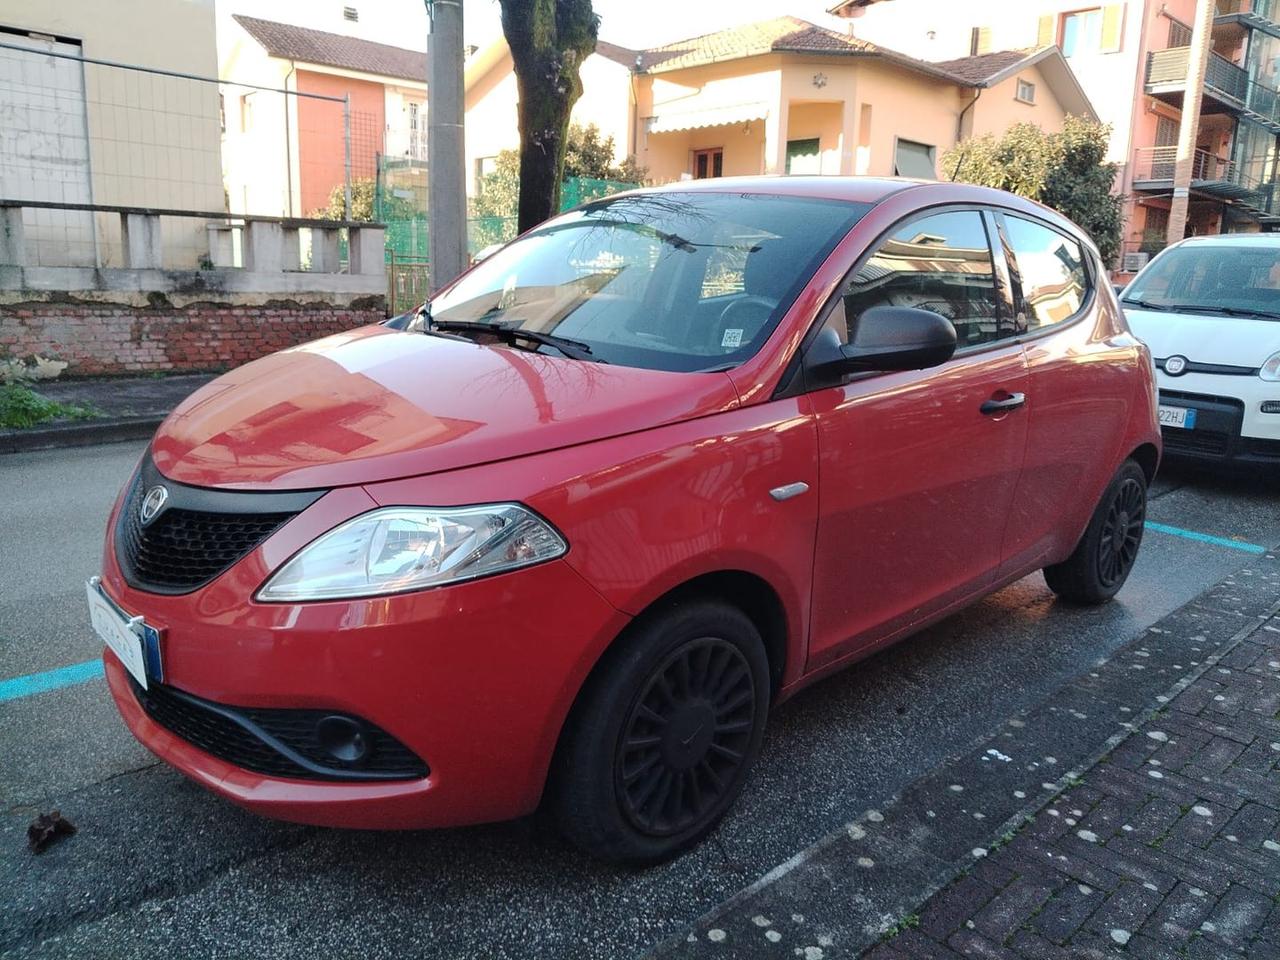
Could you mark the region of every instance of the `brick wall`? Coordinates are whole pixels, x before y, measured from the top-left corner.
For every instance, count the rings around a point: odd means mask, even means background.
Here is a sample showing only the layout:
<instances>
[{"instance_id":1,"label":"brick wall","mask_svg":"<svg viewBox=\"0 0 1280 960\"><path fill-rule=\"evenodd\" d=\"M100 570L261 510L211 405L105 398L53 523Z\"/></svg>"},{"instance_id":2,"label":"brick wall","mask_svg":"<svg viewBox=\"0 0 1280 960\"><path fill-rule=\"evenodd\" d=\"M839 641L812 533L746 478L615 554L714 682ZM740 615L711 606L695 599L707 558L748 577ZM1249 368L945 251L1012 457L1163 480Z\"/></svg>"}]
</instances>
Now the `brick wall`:
<instances>
[{"instance_id":1,"label":"brick wall","mask_svg":"<svg viewBox=\"0 0 1280 960\"><path fill-rule=\"evenodd\" d=\"M250 307L215 303L191 303L174 307L161 296L153 306L74 301L35 301L0 304L0 355L54 357L69 362L66 374L83 376L145 373L153 371L210 371L230 368L284 348L384 319L382 297L360 298L343 307L321 302L271 301Z\"/></svg>"}]
</instances>

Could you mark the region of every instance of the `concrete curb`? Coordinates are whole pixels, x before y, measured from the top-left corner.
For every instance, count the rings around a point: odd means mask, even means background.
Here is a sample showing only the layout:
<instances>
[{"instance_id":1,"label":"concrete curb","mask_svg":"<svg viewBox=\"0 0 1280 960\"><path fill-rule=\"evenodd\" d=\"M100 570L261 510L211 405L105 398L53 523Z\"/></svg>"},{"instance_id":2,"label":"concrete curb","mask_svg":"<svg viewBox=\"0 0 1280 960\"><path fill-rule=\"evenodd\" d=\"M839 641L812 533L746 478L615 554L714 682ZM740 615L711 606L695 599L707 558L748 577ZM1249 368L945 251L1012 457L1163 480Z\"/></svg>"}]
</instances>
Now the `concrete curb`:
<instances>
[{"instance_id":1,"label":"concrete curb","mask_svg":"<svg viewBox=\"0 0 1280 960\"><path fill-rule=\"evenodd\" d=\"M50 424L22 430L8 429L0 430L0 454L4 454L149 439L168 414L150 414L134 417L120 417Z\"/></svg>"}]
</instances>

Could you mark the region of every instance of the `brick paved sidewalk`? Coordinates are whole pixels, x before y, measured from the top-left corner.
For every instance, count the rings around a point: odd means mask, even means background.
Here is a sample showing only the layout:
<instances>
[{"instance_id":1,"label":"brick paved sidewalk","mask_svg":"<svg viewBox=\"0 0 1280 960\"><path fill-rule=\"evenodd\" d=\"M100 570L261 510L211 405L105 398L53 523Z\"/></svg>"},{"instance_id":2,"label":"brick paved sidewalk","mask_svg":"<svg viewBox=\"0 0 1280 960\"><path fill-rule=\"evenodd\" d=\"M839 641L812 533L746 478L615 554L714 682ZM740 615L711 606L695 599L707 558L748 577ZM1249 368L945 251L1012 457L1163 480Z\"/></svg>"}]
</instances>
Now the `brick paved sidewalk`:
<instances>
[{"instance_id":1,"label":"brick paved sidewalk","mask_svg":"<svg viewBox=\"0 0 1280 960\"><path fill-rule=\"evenodd\" d=\"M980 849L973 869L931 898L916 915L902 918L894 935L865 954L866 960L972 957L1049 960L1112 957L1169 958L1280 958L1280 618L1275 617L1208 661L1208 668L1065 792L984 856Z\"/></svg>"}]
</instances>

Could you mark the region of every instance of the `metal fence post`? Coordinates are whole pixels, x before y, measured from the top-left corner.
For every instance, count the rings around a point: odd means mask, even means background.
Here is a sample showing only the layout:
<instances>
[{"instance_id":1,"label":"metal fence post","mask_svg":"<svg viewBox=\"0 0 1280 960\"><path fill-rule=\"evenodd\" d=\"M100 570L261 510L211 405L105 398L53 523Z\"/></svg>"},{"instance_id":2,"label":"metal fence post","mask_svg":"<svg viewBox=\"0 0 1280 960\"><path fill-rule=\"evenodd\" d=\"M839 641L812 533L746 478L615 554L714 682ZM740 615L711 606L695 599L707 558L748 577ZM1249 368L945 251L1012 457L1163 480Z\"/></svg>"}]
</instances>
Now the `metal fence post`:
<instances>
[{"instance_id":1,"label":"metal fence post","mask_svg":"<svg viewBox=\"0 0 1280 960\"><path fill-rule=\"evenodd\" d=\"M352 221L352 176L351 126L350 103L350 94L345 94L343 101L344 157L344 219Z\"/></svg>"}]
</instances>

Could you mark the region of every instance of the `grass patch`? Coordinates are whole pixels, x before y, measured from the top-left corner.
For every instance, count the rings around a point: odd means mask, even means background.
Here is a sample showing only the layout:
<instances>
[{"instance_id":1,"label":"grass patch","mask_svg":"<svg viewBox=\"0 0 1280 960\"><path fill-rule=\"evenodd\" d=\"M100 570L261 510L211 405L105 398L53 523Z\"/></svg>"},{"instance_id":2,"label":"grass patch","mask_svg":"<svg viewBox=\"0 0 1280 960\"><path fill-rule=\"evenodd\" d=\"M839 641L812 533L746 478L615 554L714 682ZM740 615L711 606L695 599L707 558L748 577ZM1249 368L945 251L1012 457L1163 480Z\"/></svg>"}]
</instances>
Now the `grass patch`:
<instances>
[{"instance_id":1,"label":"grass patch","mask_svg":"<svg viewBox=\"0 0 1280 960\"><path fill-rule=\"evenodd\" d=\"M0 428L26 429L56 419L84 420L95 418L101 414L91 406L71 405L49 400L22 384L7 384L0 386Z\"/></svg>"},{"instance_id":2,"label":"grass patch","mask_svg":"<svg viewBox=\"0 0 1280 960\"><path fill-rule=\"evenodd\" d=\"M902 918L885 930L881 937L881 942L886 941L891 939L904 931L918 927L920 922L920 918L918 914L912 914Z\"/></svg>"}]
</instances>

